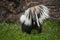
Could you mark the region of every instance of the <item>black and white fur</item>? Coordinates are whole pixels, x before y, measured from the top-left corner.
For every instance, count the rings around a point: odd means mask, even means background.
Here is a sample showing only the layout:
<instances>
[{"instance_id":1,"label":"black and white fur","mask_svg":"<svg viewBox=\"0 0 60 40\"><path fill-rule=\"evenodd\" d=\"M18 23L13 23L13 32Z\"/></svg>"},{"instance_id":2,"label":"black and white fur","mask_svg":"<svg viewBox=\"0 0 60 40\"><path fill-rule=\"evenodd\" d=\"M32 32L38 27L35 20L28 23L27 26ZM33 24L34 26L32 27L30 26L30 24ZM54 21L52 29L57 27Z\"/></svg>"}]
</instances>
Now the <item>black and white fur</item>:
<instances>
[{"instance_id":1,"label":"black and white fur","mask_svg":"<svg viewBox=\"0 0 60 40\"><path fill-rule=\"evenodd\" d=\"M22 16L21 14L20 21L22 25L22 31L24 32L31 33L31 30L35 29L39 31L37 32L41 32L42 28L41 29L42 25L42 24L44 21L45 20L50 17L49 14L49 10L46 6L42 5L38 5L27 9L26 11L25 9L25 12Z\"/></svg>"}]
</instances>

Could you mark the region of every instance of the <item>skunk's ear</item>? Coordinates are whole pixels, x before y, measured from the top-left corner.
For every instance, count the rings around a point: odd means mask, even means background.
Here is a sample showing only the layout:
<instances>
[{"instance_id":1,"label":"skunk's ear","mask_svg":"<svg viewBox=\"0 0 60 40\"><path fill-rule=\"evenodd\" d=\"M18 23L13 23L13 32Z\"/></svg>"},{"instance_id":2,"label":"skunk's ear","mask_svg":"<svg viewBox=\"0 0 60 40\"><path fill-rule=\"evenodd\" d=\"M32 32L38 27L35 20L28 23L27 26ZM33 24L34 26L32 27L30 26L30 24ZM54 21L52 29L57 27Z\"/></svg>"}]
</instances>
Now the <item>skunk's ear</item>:
<instances>
[{"instance_id":1,"label":"skunk's ear","mask_svg":"<svg viewBox=\"0 0 60 40\"><path fill-rule=\"evenodd\" d=\"M26 21L26 16L24 15L23 14L20 18L20 22L23 23L24 23L25 19Z\"/></svg>"}]
</instances>

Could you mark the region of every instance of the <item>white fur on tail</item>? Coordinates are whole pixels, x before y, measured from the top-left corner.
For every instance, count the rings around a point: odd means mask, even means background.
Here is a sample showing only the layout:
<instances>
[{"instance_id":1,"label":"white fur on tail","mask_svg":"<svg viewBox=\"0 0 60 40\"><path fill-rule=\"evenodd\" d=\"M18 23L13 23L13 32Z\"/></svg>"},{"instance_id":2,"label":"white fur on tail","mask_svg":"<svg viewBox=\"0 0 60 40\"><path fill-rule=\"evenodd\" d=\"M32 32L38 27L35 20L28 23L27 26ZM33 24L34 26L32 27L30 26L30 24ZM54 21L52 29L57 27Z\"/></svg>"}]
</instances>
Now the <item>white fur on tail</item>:
<instances>
[{"instance_id":1,"label":"white fur on tail","mask_svg":"<svg viewBox=\"0 0 60 40\"><path fill-rule=\"evenodd\" d=\"M45 20L51 16L49 16L49 9L46 6L43 5L38 5L38 7L40 7L40 10L39 11L41 11L39 19L38 19L37 14L39 13L35 11L35 14L36 14L36 21L38 26L41 26L39 25L40 22L42 24L44 20ZM28 25L28 26L31 25L32 21L31 21L31 16L30 16L30 19L28 18L30 13L30 9L31 11L34 14L34 12L33 12L34 10L31 10L32 8L34 8L34 7L29 8L25 11L25 14L20 17L20 22L25 24L25 25ZM33 16L34 16L34 15Z\"/></svg>"},{"instance_id":2,"label":"white fur on tail","mask_svg":"<svg viewBox=\"0 0 60 40\"><path fill-rule=\"evenodd\" d=\"M41 8L42 12L40 19L39 17L39 22L42 24L44 20L45 20L50 17L49 14L49 10L46 6L42 5L38 5L43 8Z\"/></svg>"},{"instance_id":3,"label":"white fur on tail","mask_svg":"<svg viewBox=\"0 0 60 40\"><path fill-rule=\"evenodd\" d=\"M36 17L36 21L39 28L40 27L38 17L36 13L35 12Z\"/></svg>"}]
</instances>

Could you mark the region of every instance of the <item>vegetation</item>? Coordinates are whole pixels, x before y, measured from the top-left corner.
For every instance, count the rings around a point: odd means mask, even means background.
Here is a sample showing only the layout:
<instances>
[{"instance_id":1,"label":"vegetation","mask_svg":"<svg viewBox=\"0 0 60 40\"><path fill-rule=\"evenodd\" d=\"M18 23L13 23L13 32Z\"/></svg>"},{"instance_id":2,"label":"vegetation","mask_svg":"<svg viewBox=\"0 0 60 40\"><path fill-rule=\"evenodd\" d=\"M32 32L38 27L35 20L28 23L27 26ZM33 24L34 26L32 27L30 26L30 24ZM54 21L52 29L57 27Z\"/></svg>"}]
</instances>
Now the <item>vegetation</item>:
<instances>
[{"instance_id":1,"label":"vegetation","mask_svg":"<svg viewBox=\"0 0 60 40\"><path fill-rule=\"evenodd\" d=\"M2 27L0 27L0 40L60 40L60 24L58 22L52 21L48 21L44 23L42 28L43 28L41 33L39 34L38 35L37 31L33 30L31 34L27 34L22 32L21 29L21 28L20 24L16 23L11 23L9 24L5 22L2 22Z\"/></svg>"}]
</instances>

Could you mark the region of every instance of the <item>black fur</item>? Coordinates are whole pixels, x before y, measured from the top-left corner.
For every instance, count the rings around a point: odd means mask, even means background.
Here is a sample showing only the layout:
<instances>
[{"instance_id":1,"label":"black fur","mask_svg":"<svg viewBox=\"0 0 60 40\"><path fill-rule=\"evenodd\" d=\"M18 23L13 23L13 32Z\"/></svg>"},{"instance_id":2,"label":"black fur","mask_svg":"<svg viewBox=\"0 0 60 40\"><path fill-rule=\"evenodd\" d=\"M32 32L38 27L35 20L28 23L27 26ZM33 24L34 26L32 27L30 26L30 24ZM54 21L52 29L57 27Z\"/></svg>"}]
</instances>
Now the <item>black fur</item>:
<instances>
[{"instance_id":1,"label":"black fur","mask_svg":"<svg viewBox=\"0 0 60 40\"><path fill-rule=\"evenodd\" d=\"M42 27L41 23L39 28L37 24L36 21L34 25L32 21L32 25L28 26L24 24L22 24L21 29L22 27L22 32L26 32L26 33L30 34L33 29L35 29L39 32L37 33L41 33L42 29Z\"/></svg>"}]
</instances>

